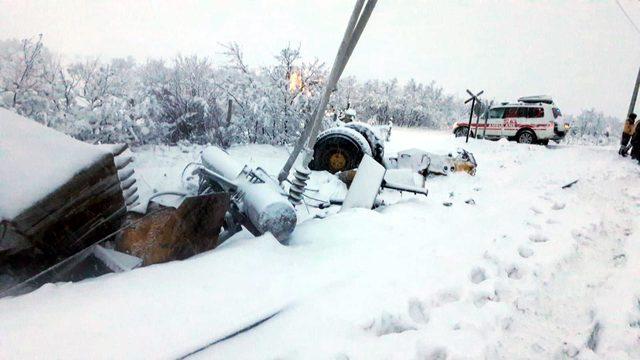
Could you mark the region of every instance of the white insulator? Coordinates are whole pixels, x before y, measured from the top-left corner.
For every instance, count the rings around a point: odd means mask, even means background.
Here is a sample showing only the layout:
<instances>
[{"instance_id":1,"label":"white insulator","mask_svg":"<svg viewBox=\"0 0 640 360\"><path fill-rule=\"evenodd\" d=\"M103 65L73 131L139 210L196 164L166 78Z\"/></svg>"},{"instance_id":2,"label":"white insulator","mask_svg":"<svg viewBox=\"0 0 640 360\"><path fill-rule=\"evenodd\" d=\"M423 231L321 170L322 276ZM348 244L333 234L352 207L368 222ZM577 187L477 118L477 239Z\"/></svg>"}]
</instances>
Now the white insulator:
<instances>
[{"instance_id":1,"label":"white insulator","mask_svg":"<svg viewBox=\"0 0 640 360\"><path fill-rule=\"evenodd\" d=\"M289 200L292 204L297 205L302 202L302 197L305 191L308 179L310 178L311 171L305 167L299 166L294 169L293 177L289 191Z\"/></svg>"}]
</instances>

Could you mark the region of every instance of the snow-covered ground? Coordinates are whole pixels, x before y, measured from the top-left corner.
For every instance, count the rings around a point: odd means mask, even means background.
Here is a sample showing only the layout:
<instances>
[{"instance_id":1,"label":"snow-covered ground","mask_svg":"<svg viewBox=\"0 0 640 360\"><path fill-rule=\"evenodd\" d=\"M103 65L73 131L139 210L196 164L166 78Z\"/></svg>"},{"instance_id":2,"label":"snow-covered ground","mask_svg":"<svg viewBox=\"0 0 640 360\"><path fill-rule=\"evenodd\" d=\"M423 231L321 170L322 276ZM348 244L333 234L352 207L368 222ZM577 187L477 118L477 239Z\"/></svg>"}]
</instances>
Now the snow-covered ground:
<instances>
[{"instance_id":1,"label":"snow-covered ground","mask_svg":"<svg viewBox=\"0 0 640 360\"><path fill-rule=\"evenodd\" d=\"M448 152L462 146L474 153L479 164L476 177L460 174L428 179L429 198L386 191L383 195L388 205L377 210L319 211L299 206L300 219L289 246L280 245L270 234L255 239L242 232L214 251L183 261L153 266L76 283L51 284L21 297L0 299L0 359L47 358L178 358L204 347L193 358L236 359L443 359L595 358L640 359L640 245L638 241L640 206L639 166L616 155L615 149L599 147L533 146L510 143L454 139L448 133L395 129L387 153L414 147L434 152ZM156 147L137 150L137 168L141 193L180 187L180 174L186 162L198 160L197 149ZM275 174L287 155L285 149L262 146L233 147L231 154ZM325 173L315 173L310 186L319 198L344 195L344 187ZM265 318L255 327L219 343L207 346ZM578 179L570 189L561 186Z\"/></svg>"}]
</instances>

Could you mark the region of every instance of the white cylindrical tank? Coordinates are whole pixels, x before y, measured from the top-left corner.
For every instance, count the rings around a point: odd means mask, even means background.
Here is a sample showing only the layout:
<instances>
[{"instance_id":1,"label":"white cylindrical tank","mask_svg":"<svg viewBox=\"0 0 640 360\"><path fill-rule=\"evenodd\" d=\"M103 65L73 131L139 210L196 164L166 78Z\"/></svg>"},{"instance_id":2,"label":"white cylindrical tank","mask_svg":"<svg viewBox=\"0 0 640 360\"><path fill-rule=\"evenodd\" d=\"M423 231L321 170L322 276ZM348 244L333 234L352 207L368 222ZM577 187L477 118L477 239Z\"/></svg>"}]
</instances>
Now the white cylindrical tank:
<instances>
[{"instance_id":1,"label":"white cylindrical tank","mask_svg":"<svg viewBox=\"0 0 640 360\"><path fill-rule=\"evenodd\" d=\"M281 243L285 243L287 239L294 229L297 221L295 210L291 203L276 189L274 184L268 183L261 183L257 184L249 183L241 187L245 195L243 199L243 204L245 212L251 222L257 229L261 233L271 232Z\"/></svg>"},{"instance_id":2,"label":"white cylindrical tank","mask_svg":"<svg viewBox=\"0 0 640 360\"><path fill-rule=\"evenodd\" d=\"M244 165L240 164L227 153L218 147L210 146L203 151L201 157L203 163L206 168L219 174L232 181L236 179L242 172L244 168Z\"/></svg>"}]
</instances>

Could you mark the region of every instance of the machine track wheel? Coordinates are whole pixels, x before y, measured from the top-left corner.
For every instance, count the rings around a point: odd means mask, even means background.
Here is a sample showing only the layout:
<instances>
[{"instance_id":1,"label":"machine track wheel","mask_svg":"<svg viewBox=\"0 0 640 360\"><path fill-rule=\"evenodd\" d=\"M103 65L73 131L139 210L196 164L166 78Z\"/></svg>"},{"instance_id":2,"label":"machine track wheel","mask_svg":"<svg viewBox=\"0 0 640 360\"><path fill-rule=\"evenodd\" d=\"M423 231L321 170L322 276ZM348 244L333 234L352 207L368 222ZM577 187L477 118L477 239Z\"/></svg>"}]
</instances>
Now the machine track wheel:
<instances>
[{"instance_id":1,"label":"machine track wheel","mask_svg":"<svg viewBox=\"0 0 640 360\"><path fill-rule=\"evenodd\" d=\"M360 122L352 122L345 125L345 127L350 128L356 131L362 135L367 141L371 149L372 156L375 160L381 164L383 163L384 151L384 142L378 135L374 129L368 124Z\"/></svg>"},{"instance_id":2,"label":"machine track wheel","mask_svg":"<svg viewBox=\"0 0 640 360\"><path fill-rule=\"evenodd\" d=\"M360 133L353 129L344 127L330 128L319 135L314 148L314 156L313 160L309 165L310 170L324 170L333 173L357 168L363 156L366 154L371 156L371 149L366 139Z\"/></svg>"}]
</instances>

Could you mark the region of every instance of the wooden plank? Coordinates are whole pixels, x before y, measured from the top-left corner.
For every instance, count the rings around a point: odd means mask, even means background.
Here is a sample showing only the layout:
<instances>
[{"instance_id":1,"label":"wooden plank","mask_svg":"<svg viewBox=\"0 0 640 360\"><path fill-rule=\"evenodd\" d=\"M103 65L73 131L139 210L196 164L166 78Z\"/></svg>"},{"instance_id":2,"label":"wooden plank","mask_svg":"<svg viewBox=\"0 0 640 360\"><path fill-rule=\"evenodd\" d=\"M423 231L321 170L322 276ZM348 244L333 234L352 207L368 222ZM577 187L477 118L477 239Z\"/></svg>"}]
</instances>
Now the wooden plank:
<instances>
[{"instance_id":1,"label":"wooden plank","mask_svg":"<svg viewBox=\"0 0 640 360\"><path fill-rule=\"evenodd\" d=\"M114 160L111 154L106 155L87 168L81 171L66 183L14 219L13 223L15 227L28 236L29 240L37 247L46 253L58 256L63 256L74 253L91 244L95 239L115 230L120 226L120 219L106 219L111 215L124 207L124 200ZM90 229L95 227L100 222L106 223L95 229L95 233L85 238L81 241L76 241Z\"/></svg>"},{"instance_id":2,"label":"wooden plank","mask_svg":"<svg viewBox=\"0 0 640 360\"><path fill-rule=\"evenodd\" d=\"M14 218L12 222L19 228L23 229L31 227L63 206L72 202L81 195L88 196L92 195L91 187L100 182L105 178L112 176L115 168L112 155L107 154L87 168L74 175L74 177L54 191L49 194Z\"/></svg>"}]
</instances>

